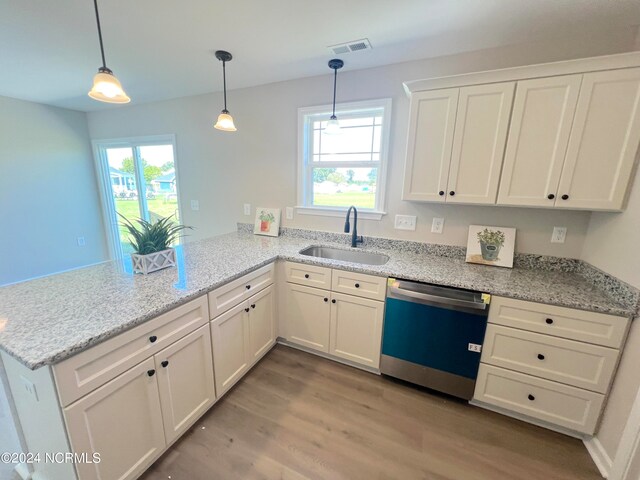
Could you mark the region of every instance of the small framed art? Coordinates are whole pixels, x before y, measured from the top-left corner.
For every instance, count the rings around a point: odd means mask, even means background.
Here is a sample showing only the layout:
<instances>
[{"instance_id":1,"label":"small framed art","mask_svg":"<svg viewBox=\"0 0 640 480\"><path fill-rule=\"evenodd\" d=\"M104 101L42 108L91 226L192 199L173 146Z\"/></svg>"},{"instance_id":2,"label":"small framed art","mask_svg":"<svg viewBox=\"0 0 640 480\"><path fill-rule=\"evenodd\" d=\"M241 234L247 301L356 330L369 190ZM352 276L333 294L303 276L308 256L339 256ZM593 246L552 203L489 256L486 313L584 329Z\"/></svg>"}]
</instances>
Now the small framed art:
<instances>
[{"instance_id":1,"label":"small framed art","mask_svg":"<svg viewBox=\"0 0 640 480\"><path fill-rule=\"evenodd\" d=\"M258 207L256 210L256 215L254 227L254 234L260 235L275 236L279 236L279 231L281 210L277 208L272 208Z\"/></svg>"},{"instance_id":2,"label":"small framed art","mask_svg":"<svg viewBox=\"0 0 640 480\"><path fill-rule=\"evenodd\" d=\"M515 228L488 226L470 225L469 230L466 257L467 262L511 268L513 267L514 249L516 232Z\"/></svg>"}]
</instances>

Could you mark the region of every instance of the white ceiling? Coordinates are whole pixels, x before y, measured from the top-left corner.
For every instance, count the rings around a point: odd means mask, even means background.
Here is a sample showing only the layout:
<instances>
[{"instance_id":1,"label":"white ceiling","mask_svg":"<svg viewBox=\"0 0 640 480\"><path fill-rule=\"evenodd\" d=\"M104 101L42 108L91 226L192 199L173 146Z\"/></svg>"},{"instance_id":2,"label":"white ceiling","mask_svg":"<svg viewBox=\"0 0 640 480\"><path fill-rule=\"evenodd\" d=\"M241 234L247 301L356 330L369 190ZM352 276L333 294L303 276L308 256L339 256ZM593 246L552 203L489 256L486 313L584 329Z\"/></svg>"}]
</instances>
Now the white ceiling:
<instances>
[{"instance_id":1,"label":"white ceiling","mask_svg":"<svg viewBox=\"0 0 640 480\"><path fill-rule=\"evenodd\" d=\"M228 84L231 89L303 77L331 73L326 63L332 56L326 46L366 37L371 41L374 50L344 55L345 69L357 69L535 40L551 36L609 31L640 24L640 0L231 0L99 0L107 64L119 78L134 104L222 90L221 65L212 54L217 49L229 50L235 58L227 65ZM86 111L109 107L86 97L93 77L101 63L92 0L0 0L0 95Z\"/></svg>"}]
</instances>

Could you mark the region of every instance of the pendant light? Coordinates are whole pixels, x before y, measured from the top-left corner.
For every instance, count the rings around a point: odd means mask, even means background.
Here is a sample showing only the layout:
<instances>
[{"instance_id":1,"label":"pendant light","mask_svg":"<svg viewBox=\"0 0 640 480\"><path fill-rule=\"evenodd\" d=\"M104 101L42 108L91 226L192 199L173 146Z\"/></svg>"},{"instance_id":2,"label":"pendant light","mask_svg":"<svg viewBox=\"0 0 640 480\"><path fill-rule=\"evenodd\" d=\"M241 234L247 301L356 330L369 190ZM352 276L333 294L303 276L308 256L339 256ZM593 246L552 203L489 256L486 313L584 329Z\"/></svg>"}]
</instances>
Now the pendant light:
<instances>
[{"instance_id":1,"label":"pendant light","mask_svg":"<svg viewBox=\"0 0 640 480\"><path fill-rule=\"evenodd\" d=\"M329 67L334 70L334 77L333 100L333 106L332 115L327 123L327 125L323 131L326 134L337 134L340 130L340 126L337 118L335 114L336 92L337 74L337 70L343 67L344 63L341 59L333 59L328 62Z\"/></svg>"},{"instance_id":2,"label":"pendant light","mask_svg":"<svg viewBox=\"0 0 640 480\"><path fill-rule=\"evenodd\" d=\"M92 89L87 95L96 100L109 103L117 103L121 104L130 102L130 98L125 93L119 81L113 74L113 73L106 65L101 28L98 10L97 0L94 0L94 5L101 53L102 61L102 67L98 68L98 73L94 76Z\"/></svg>"},{"instance_id":3,"label":"pendant light","mask_svg":"<svg viewBox=\"0 0 640 480\"><path fill-rule=\"evenodd\" d=\"M223 80L224 102L224 108L218 117L217 122L213 127L219 130L232 132L237 130L232 117L227 109L226 90L226 71L225 64L232 59L232 55L228 52L220 50L215 52L215 57L223 63Z\"/></svg>"}]
</instances>

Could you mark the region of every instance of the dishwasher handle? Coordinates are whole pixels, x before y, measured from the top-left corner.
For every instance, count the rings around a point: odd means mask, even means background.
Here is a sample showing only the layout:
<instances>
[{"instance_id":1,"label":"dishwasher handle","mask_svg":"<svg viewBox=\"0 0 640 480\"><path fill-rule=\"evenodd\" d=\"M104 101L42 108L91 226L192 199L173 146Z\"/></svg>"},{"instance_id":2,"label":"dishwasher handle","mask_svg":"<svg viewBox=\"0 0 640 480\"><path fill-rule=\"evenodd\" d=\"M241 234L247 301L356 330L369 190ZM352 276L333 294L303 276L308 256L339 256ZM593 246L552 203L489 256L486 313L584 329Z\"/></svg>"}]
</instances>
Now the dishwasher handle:
<instances>
[{"instance_id":1,"label":"dishwasher handle","mask_svg":"<svg viewBox=\"0 0 640 480\"><path fill-rule=\"evenodd\" d=\"M428 305L432 304L466 308L468 309L485 311L488 306L486 303L482 303L451 298L403 289L395 286L388 286L388 297L401 299L414 300Z\"/></svg>"}]
</instances>

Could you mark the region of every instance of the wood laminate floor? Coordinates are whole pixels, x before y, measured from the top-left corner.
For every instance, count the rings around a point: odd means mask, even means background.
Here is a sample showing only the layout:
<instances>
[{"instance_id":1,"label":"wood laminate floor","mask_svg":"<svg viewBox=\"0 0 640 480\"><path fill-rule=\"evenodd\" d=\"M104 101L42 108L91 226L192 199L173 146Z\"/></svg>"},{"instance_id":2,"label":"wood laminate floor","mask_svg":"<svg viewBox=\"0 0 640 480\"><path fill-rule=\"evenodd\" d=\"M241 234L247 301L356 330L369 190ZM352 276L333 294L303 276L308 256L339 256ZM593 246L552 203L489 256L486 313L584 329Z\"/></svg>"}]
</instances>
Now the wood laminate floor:
<instances>
[{"instance_id":1,"label":"wood laminate floor","mask_svg":"<svg viewBox=\"0 0 640 480\"><path fill-rule=\"evenodd\" d=\"M581 441L478 408L443 395L435 394L286 347L277 346L141 477L145 480L281 479L286 480L319 479L355 479L504 480L520 479L553 480L602 480Z\"/></svg>"}]
</instances>

